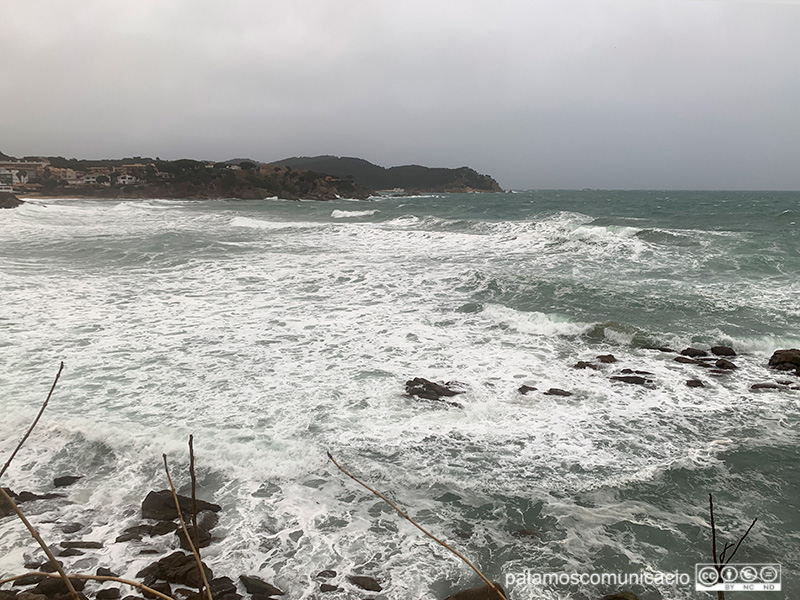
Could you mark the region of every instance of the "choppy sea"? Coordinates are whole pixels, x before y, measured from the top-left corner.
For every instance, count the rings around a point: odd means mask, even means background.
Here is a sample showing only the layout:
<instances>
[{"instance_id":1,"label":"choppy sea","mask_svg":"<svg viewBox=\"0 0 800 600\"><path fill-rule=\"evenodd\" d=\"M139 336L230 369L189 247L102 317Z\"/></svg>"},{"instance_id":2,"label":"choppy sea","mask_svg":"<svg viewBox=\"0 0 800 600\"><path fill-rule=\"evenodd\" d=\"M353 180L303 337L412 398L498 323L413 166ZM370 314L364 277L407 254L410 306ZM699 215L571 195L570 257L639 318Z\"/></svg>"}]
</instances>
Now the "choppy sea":
<instances>
[{"instance_id":1,"label":"choppy sea","mask_svg":"<svg viewBox=\"0 0 800 600\"><path fill-rule=\"evenodd\" d=\"M54 476L83 475L63 499L22 504L50 544L73 538L103 542L104 548L64 560L68 570L91 572L103 565L131 578L141 567L178 546L173 535L115 544L121 530L140 523L139 504L149 490L166 488L161 456L165 452L182 493L189 490L187 437L194 434L200 497L223 506L215 543L203 552L215 575L255 574L285 590L291 600L319 597L318 571L332 568L343 591L326 593L329 599L370 597L345 581L346 574L374 575L383 586L379 599L441 598L481 582L464 563L426 538L375 497L342 475L326 458L326 451L505 586L511 599L594 599L618 589L633 589L643 600L712 597L694 591L694 564L711 561L708 493L714 493L719 540L735 542L755 517L759 519L733 561L782 564L782 593L737 593L736 598L800 598L800 400L800 378L770 371L765 365L774 349L800 347L800 193L744 192L525 191L520 193L386 197L367 202L201 201L59 199L0 212L0 456L5 461L47 394L61 360L67 365L43 419L1 482L16 491L52 492ZM535 573L688 573L692 585L536 584ZM24 572L23 563L39 554L21 524L10 517L0 520L0 577ZM738 370L725 374L673 361L677 354L652 349L720 346L733 346ZM461 408L405 396L405 382L414 377L459 382ZM646 386L610 380L626 368L648 372ZM75 521L85 526L78 534L64 534L59 527ZM780 390L754 391L750 386L778 380ZM596 356L611 353L619 362L600 364ZM545 395L550 387L570 391L572 396ZM580 360L595 363L598 370L573 368ZM705 387L686 386L697 377ZM522 384L538 389L521 395Z\"/></svg>"}]
</instances>

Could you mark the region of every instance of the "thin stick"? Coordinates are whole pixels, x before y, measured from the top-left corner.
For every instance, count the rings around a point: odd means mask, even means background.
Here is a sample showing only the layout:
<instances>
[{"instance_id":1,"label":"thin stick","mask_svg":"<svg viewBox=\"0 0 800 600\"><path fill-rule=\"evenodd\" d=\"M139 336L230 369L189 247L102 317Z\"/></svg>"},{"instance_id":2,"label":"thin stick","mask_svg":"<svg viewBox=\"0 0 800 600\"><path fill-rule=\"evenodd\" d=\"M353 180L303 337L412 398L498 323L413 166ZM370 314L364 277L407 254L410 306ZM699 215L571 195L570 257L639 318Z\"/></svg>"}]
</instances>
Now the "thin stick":
<instances>
[{"instance_id":1,"label":"thin stick","mask_svg":"<svg viewBox=\"0 0 800 600\"><path fill-rule=\"evenodd\" d=\"M721 581L721 570L722 568L719 562L716 551L716 533L713 508L713 498L712 494L709 494L710 514L712 533L712 557L714 566L717 573L717 582ZM718 600L724 600L724 592L718 589L717 594Z\"/></svg>"},{"instance_id":2,"label":"thin stick","mask_svg":"<svg viewBox=\"0 0 800 600\"><path fill-rule=\"evenodd\" d=\"M197 554L200 555L199 546L199 533L197 521L196 485L196 480L194 464L193 435L190 434L189 439L190 469L191 486L192 506L192 519L194 540L197 545ZM203 586L199 579L198 588L198 592L202 597L203 591Z\"/></svg>"},{"instance_id":3,"label":"thin stick","mask_svg":"<svg viewBox=\"0 0 800 600\"><path fill-rule=\"evenodd\" d=\"M62 360L60 367L45 401L41 407L35 419L3 467L0 471L0 478L5 473L12 461L35 427L47 406L65 365Z\"/></svg>"},{"instance_id":4,"label":"thin stick","mask_svg":"<svg viewBox=\"0 0 800 600\"><path fill-rule=\"evenodd\" d=\"M58 574L57 576L62 578L73 600L79 600L78 595L67 575L38 532L28 520L4 488L0 487L0 493L4 499L13 509L45 553L53 567L57 570Z\"/></svg>"},{"instance_id":5,"label":"thin stick","mask_svg":"<svg viewBox=\"0 0 800 600\"><path fill-rule=\"evenodd\" d=\"M173 598L147 586L134 581L112 576L73 575L71 575L71 579L104 581L113 581L129 585L150 593L164 600L174 600ZM0 586L19 579L30 576L42 576L50 578L57 578L58 574L39 572L30 572L25 574L7 578L0 580Z\"/></svg>"},{"instance_id":6,"label":"thin stick","mask_svg":"<svg viewBox=\"0 0 800 600\"><path fill-rule=\"evenodd\" d=\"M726 564L730 562L741 544L755 524L758 518L754 518L754 519L750 526L739 540L729 558L727 559Z\"/></svg>"},{"instance_id":7,"label":"thin stick","mask_svg":"<svg viewBox=\"0 0 800 600\"><path fill-rule=\"evenodd\" d=\"M195 559L201 580L205 588L206 595L208 600L213 600L211 593L210 587L207 580L200 556L192 541L185 524L182 514L178 497L169 473L166 454L163 454L164 467L171 490L178 514L179 520L193 555Z\"/></svg>"},{"instance_id":8,"label":"thin stick","mask_svg":"<svg viewBox=\"0 0 800 600\"><path fill-rule=\"evenodd\" d=\"M384 495L363 482L343 468L333 457L330 452L326 452L328 457L339 470L375 495L379 497L392 507L404 518L430 538L453 553L465 562L502 600L506 600L505 595L470 561L464 556L446 543L430 533L412 519Z\"/></svg>"}]
</instances>

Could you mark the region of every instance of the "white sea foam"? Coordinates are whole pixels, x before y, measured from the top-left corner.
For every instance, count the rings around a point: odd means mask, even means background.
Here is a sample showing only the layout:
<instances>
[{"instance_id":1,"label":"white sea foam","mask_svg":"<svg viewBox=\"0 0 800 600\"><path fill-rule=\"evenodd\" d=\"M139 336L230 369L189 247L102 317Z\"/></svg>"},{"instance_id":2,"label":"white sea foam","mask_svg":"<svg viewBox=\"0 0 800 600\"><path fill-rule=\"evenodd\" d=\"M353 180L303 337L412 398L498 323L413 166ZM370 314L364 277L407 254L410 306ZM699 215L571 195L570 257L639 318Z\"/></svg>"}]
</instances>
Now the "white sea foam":
<instances>
[{"instance_id":1,"label":"white sea foam","mask_svg":"<svg viewBox=\"0 0 800 600\"><path fill-rule=\"evenodd\" d=\"M358 211L336 210L332 211L331 217L336 219L345 218L356 218L370 216L374 215L379 212L376 208L372 210Z\"/></svg>"}]
</instances>

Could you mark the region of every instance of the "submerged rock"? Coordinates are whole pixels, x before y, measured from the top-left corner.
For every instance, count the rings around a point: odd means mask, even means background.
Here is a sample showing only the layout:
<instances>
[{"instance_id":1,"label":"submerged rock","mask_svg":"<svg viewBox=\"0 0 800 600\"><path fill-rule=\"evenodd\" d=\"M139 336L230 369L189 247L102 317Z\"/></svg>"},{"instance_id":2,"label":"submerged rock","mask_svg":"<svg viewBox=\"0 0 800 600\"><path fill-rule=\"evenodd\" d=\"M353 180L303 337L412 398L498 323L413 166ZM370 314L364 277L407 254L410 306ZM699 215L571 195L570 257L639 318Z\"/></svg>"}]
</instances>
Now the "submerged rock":
<instances>
[{"instance_id":1,"label":"submerged rock","mask_svg":"<svg viewBox=\"0 0 800 600\"><path fill-rule=\"evenodd\" d=\"M704 383L701 380L697 379L690 379L686 381L686 385L689 387L694 388L700 388L705 387Z\"/></svg>"},{"instance_id":2,"label":"submerged rock","mask_svg":"<svg viewBox=\"0 0 800 600\"><path fill-rule=\"evenodd\" d=\"M616 356L615 358L613 354L608 354L604 355L600 355L596 357L601 363L607 364L611 364L617 362Z\"/></svg>"},{"instance_id":3,"label":"submerged rock","mask_svg":"<svg viewBox=\"0 0 800 600\"><path fill-rule=\"evenodd\" d=\"M550 388L548 391L544 392L544 395L555 396L559 396L568 397L574 395L570 392L559 388Z\"/></svg>"},{"instance_id":4,"label":"submerged rock","mask_svg":"<svg viewBox=\"0 0 800 600\"><path fill-rule=\"evenodd\" d=\"M173 520L178 518L178 512L176 508L171 490L150 491L142 503L142 517L159 520ZM189 497L178 495L179 503L184 518L192 514L192 499ZM198 512L205 510L209 510L213 512L218 512L222 509L219 505L207 502L197 499L196 503Z\"/></svg>"},{"instance_id":5,"label":"submerged rock","mask_svg":"<svg viewBox=\"0 0 800 600\"><path fill-rule=\"evenodd\" d=\"M365 590L378 592L382 591L382 587L376 579L368 576L348 575L347 580L354 585Z\"/></svg>"},{"instance_id":6,"label":"submerged rock","mask_svg":"<svg viewBox=\"0 0 800 600\"><path fill-rule=\"evenodd\" d=\"M781 389L779 385L775 383L758 383L751 385L750 390L776 390Z\"/></svg>"},{"instance_id":7,"label":"submerged rock","mask_svg":"<svg viewBox=\"0 0 800 600\"><path fill-rule=\"evenodd\" d=\"M525 395L532 391L536 391L537 389L536 387L527 385L522 385L517 390L520 394Z\"/></svg>"},{"instance_id":8,"label":"submerged rock","mask_svg":"<svg viewBox=\"0 0 800 600\"><path fill-rule=\"evenodd\" d=\"M406 394L432 400L437 400L443 397L451 397L463 393L462 391L454 390L442 385L420 377L417 377L406 382Z\"/></svg>"},{"instance_id":9,"label":"submerged rock","mask_svg":"<svg viewBox=\"0 0 800 600\"><path fill-rule=\"evenodd\" d=\"M598 370L598 366L593 364L593 363L586 361L578 361L573 367L573 368L578 369L587 369Z\"/></svg>"},{"instance_id":10,"label":"submerged rock","mask_svg":"<svg viewBox=\"0 0 800 600\"><path fill-rule=\"evenodd\" d=\"M650 381L643 377L636 375L622 375L618 376L613 376L609 378L614 381L618 381L630 384L635 384L642 385Z\"/></svg>"},{"instance_id":11,"label":"submerged rock","mask_svg":"<svg viewBox=\"0 0 800 600\"><path fill-rule=\"evenodd\" d=\"M54 487L66 487L72 485L84 477L82 476L62 476L54 479Z\"/></svg>"}]
</instances>

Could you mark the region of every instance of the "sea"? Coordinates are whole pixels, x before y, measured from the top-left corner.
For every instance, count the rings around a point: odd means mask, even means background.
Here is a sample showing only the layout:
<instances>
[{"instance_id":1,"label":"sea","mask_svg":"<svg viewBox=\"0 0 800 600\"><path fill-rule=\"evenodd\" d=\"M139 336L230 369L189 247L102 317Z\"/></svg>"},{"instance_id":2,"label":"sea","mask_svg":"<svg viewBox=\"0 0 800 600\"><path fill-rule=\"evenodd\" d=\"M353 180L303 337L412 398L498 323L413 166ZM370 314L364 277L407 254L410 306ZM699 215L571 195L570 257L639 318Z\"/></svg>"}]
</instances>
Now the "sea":
<instances>
[{"instance_id":1,"label":"sea","mask_svg":"<svg viewBox=\"0 0 800 600\"><path fill-rule=\"evenodd\" d=\"M66 497L21 504L46 541L57 551L64 540L98 541L103 547L63 559L67 571L93 574L102 565L127 578L179 546L174 534L115 543L122 530L142 523L140 505L148 491L168 489L163 455L179 493L190 493L188 437L193 435L198 497L221 505L213 543L201 552L215 576L255 575L277 586L292 600L319 598L441 599L483 582L462 559L424 535L381 499L338 470L327 454L504 587L510 600L592 600L627 589L643 600L713 598L695 590L696 565L713 562L708 495L713 495L718 553L755 523L730 564L778 565L779 592L734 592L735 599L800 598L800 377L766 367L774 350L800 347L800 192L582 191L380 196L365 201L51 199L0 212L0 464L5 462L44 402L62 360L66 365L41 420L0 482L16 492L61 493ZM0 519L0 578L21 574L42 555L18 519ZM720 344L733 347L735 369L713 369L674 361L687 346L707 350ZM446 402L406 396L406 382L419 376L463 392ZM383 590L360 591L346 577L371 575ZM72 487L54 488L54 477L82 476ZM644 384L611 379L634 372ZM83 526L72 534L61 529L72 522ZM776 389L751 389L757 383L773 383ZM321 594L323 581L340 589Z\"/></svg>"}]
</instances>

